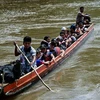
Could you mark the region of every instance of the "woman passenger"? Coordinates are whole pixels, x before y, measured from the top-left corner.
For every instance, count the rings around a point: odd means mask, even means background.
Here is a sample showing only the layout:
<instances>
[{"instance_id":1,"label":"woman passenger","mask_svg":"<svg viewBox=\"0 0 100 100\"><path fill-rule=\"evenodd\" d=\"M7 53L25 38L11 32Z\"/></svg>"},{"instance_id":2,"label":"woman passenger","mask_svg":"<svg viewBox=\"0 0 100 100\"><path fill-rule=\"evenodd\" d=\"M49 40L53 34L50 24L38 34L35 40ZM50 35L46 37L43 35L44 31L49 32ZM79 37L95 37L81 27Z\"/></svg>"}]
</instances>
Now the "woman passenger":
<instances>
[{"instance_id":1,"label":"woman passenger","mask_svg":"<svg viewBox=\"0 0 100 100\"><path fill-rule=\"evenodd\" d=\"M50 36L45 36L43 42L42 40L40 45L46 45L48 49L50 46L50 40L51 42Z\"/></svg>"},{"instance_id":2,"label":"woman passenger","mask_svg":"<svg viewBox=\"0 0 100 100\"><path fill-rule=\"evenodd\" d=\"M50 50L51 48L54 52L55 50L56 56L60 55L63 56L64 54L64 50L61 50L59 46L58 48L56 41L54 42L53 40L50 45Z\"/></svg>"}]
</instances>

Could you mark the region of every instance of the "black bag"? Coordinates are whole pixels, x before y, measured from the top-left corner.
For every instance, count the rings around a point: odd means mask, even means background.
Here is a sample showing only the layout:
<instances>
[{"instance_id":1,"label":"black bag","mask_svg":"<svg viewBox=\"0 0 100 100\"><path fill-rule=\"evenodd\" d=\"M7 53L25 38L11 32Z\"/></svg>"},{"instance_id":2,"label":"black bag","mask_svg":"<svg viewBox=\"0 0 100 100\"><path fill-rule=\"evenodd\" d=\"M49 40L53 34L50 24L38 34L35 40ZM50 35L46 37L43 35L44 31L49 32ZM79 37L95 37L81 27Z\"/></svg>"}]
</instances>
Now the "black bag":
<instances>
[{"instance_id":1,"label":"black bag","mask_svg":"<svg viewBox=\"0 0 100 100\"><path fill-rule=\"evenodd\" d=\"M5 83L11 83L15 81L14 75L12 69L13 71L13 66L9 65L6 65L3 69L3 71Z\"/></svg>"},{"instance_id":2,"label":"black bag","mask_svg":"<svg viewBox=\"0 0 100 100\"><path fill-rule=\"evenodd\" d=\"M4 76L4 82L7 83L11 83L15 81L15 79L18 79L21 75L20 62L21 61L16 60L18 61L13 62L10 64L5 65L0 67L0 82L1 84L3 79L1 75L2 73Z\"/></svg>"}]
</instances>

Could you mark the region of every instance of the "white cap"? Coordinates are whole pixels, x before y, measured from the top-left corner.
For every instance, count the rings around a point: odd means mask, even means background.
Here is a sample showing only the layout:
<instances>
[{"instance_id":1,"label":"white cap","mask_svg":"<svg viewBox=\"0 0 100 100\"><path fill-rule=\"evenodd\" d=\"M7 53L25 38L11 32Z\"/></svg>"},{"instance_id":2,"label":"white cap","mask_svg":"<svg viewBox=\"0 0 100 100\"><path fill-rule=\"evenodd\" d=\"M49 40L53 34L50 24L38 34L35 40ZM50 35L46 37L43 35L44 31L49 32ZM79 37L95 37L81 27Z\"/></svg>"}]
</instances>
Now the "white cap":
<instances>
[{"instance_id":1,"label":"white cap","mask_svg":"<svg viewBox=\"0 0 100 100\"><path fill-rule=\"evenodd\" d=\"M62 31L67 29L65 28L67 27L62 27L61 29Z\"/></svg>"}]
</instances>

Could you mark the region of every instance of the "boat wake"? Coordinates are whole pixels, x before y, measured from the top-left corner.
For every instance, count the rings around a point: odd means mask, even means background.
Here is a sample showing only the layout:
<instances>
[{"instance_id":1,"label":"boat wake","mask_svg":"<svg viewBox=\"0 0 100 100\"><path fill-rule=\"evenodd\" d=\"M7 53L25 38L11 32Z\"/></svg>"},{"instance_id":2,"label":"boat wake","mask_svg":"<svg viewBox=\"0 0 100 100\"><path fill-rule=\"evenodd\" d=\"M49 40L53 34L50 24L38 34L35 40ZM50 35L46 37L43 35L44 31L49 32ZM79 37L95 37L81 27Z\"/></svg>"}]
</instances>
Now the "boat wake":
<instances>
[{"instance_id":1,"label":"boat wake","mask_svg":"<svg viewBox=\"0 0 100 100\"><path fill-rule=\"evenodd\" d=\"M38 88L34 90L34 89L21 93L20 95L26 95L34 93L40 91L44 91L44 87L45 86L40 86L42 87L38 87ZM58 93L62 90L60 89L56 88L58 89L53 89L52 91L48 91L48 92L57 93ZM45 91L46 93L47 91L48 90Z\"/></svg>"}]
</instances>

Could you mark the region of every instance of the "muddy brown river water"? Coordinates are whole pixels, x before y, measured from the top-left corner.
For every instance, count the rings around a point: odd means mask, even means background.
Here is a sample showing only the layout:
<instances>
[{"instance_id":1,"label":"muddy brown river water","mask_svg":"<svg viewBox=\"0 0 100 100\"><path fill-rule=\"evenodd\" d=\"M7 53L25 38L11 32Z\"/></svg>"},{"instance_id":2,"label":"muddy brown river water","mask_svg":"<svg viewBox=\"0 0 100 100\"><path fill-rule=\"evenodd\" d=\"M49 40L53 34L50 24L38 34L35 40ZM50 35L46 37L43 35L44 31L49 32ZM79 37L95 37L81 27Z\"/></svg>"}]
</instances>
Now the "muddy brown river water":
<instances>
[{"instance_id":1,"label":"muddy brown river water","mask_svg":"<svg viewBox=\"0 0 100 100\"><path fill-rule=\"evenodd\" d=\"M75 23L76 16L80 6L84 6L85 8L85 13L90 14L92 22L94 23L94 31L90 38L68 59L62 64L57 68L45 77L42 79L53 89L57 91L53 93L47 90L40 81L25 90L17 95L5 98L0 98L0 100L100 100L100 0L0 0L0 65L3 65L18 58L14 56L14 50L13 41L17 41L19 45L22 45L22 41L24 36L28 35L32 37L32 47L37 48L45 35L50 35L51 38L58 36L62 26L69 28L71 24Z\"/></svg>"}]
</instances>

